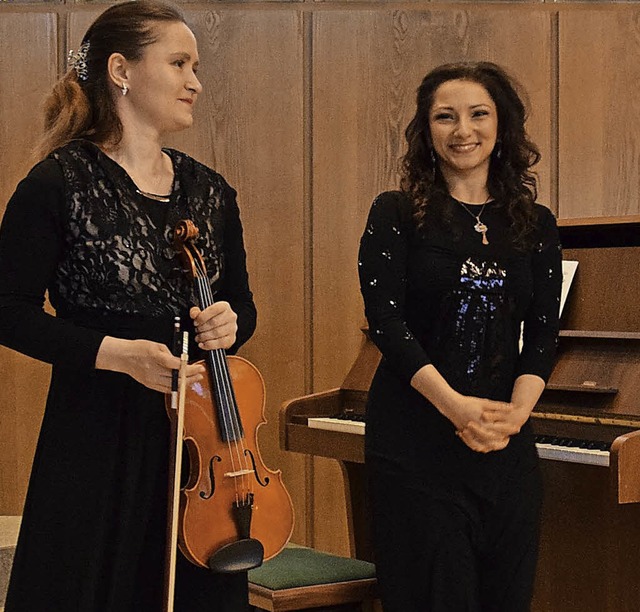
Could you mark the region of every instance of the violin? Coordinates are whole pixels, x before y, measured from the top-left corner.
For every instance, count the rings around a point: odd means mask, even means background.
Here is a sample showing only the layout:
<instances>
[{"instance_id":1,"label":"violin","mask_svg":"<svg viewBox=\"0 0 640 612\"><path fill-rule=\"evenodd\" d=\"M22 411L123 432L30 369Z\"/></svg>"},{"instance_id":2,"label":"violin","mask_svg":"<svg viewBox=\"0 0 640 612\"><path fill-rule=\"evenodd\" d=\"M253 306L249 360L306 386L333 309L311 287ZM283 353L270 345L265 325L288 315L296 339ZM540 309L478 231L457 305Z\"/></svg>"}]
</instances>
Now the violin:
<instances>
[{"instance_id":1,"label":"violin","mask_svg":"<svg viewBox=\"0 0 640 612\"><path fill-rule=\"evenodd\" d=\"M265 391L263 378L257 368L243 357L227 355L224 349L208 350L204 362L208 373L203 380L184 388L183 440L189 463L189 477L184 487L174 484L180 498L176 537L181 551L193 564L219 572L235 572L250 569L273 557L284 548L293 533L294 513L291 499L283 483L280 470L271 470L264 465L258 446L257 431L266 421L264 417ZM180 258L183 268L193 281L198 305L203 310L214 303L210 282L203 258L194 245L198 230L190 220L178 221L174 234L174 248ZM167 408L171 419L177 419L176 409L171 409L168 395Z\"/></svg>"}]
</instances>

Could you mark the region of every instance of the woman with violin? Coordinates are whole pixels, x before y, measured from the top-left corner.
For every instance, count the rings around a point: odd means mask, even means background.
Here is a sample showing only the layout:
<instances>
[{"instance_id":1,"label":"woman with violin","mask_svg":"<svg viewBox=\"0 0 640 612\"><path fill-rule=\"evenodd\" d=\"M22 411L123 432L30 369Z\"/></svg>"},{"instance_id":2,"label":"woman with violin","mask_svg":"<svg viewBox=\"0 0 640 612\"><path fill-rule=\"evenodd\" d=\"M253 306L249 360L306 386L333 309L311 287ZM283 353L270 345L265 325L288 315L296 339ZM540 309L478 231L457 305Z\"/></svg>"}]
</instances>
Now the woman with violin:
<instances>
[{"instance_id":1,"label":"woman with violin","mask_svg":"<svg viewBox=\"0 0 640 612\"><path fill-rule=\"evenodd\" d=\"M18 186L7 207L0 232L0 343L53 365L51 384L33 467L5 608L6 612L150 612L162 610L166 520L169 424L163 395L171 391L172 373L181 363L170 350L174 317L179 316L201 350L238 349L255 331L256 313L248 282L242 232L234 191L218 173L176 150L161 148L163 136L192 126L193 108L202 87L197 75L198 55L196 40L177 8L152 0L113 5L96 19L71 57L71 67L53 89L45 108L45 132L39 150L41 160ZM248 609L246 574L215 574L179 558L176 574L176 611L238 612ZM184 274L173 247L173 229L180 219L190 219L200 232L197 245L208 264L209 285L216 301L202 310L194 305L192 282ZM186 384L199 382L206 373L203 364L186 366ZM56 312L55 317L42 310L46 291Z\"/></svg>"}]
</instances>

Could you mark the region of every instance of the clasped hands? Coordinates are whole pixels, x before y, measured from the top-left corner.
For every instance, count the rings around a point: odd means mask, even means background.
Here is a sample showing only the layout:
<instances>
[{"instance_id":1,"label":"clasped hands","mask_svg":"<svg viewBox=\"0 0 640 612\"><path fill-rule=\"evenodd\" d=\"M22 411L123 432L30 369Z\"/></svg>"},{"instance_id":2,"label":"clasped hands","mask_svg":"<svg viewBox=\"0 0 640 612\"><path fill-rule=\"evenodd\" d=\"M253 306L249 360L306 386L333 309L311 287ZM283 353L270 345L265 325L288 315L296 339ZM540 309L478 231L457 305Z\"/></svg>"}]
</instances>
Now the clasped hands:
<instances>
[{"instance_id":1,"label":"clasped hands","mask_svg":"<svg viewBox=\"0 0 640 612\"><path fill-rule=\"evenodd\" d=\"M511 436L517 434L530 415L528 410L517 406L509 402L503 402L469 396L464 396L451 419L456 428L456 433L459 437L468 447L477 452L486 453L503 449L508 445Z\"/></svg>"}]
</instances>

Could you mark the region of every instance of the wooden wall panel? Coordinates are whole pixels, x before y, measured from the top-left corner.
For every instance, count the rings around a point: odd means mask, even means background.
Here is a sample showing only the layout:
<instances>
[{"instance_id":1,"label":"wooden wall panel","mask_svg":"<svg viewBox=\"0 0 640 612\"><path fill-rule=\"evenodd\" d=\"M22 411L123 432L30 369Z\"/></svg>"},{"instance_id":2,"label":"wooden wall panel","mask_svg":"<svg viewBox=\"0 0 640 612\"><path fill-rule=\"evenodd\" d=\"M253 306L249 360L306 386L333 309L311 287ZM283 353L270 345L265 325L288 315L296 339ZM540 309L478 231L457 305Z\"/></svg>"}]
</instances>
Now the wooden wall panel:
<instances>
[{"instance_id":1,"label":"wooden wall panel","mask_svg":"<svg viewBox=\"0 0 640 612\"><path fill-rule=\"evenodd\" d=\"M73 12L68 15L67 26L65 52L68 52L70 48L76 50L80 47L82 39L92 22L108 7L104 6L98 8L92 7L88 10Z\"/></svg>"},{"instance_id":2,"label":"wooden wall panel","mask_svg":"<svg viewBox=\"0 0 640 612\"><path fill-rule=\"evenodd\" d=\"M589 10L560 12L559 29L559 58L560 80L559 103L559 146L560 156L559 213L564 218L639 214L640 210L640 104L636 89L640 78L640 10L630 9L617 11Z\"/></svg>"},{"instance_id":3,"label":"wooden wall panel","mask_svg":"<svg viewBox=\"0 0 640 612\"><path fill-rule=\"evenodd\" d=\"M460 0L456 3L478 3L489 2L494 3L498 2L507 4L520 3L527 3L531 4L533 2L541 3L550 0ZM451 4L450 0L417 0L411 3L417 8L422 4L422 8L426 8L425 5L438 3L443 4ZM393 4L408 4L406 0L379 0L375 3L378 5L390 4L389 9L394 9ZM336 3L340 3L344 4L345 0L311 0L319 4ZM351 3L367 3L371 4L371 0L346 0Z\"/></svg>"},{"instance_id":4,"label":"wooden wall panel","mask_svg":"<svg viewBox=\"0 0 640 612\"><path fill-rule=\"evenodd\" d=\"M379 192L397 185L397 161L404 151L403 131L415 111L415 92L424 74L440 63L463 60L492 60L507 67L528 89L534 111L529 129L545 155L540 171L543 181L539 200L549 202L551 135L550 129L551 93L549 84L551 19L547 12L525 11L511 12L495 8L482 10L435 9L428 11L336 11L315 13L313 19L313 326L314 390L339 386L359 347L363 310L359 293L356 264L358 243L372 198ZM347 544L340 471L329 461L316 461L316 546L345 553Z\"/></svg>"},{"instance_id":5,"label":"wooden wall panel","mask_svg":"<svg viewBox=\"0 0 640 612\"><path fill-rule=\"evenodd\" d=\"M41 102L55 80L57 62L56 19L54 14L32 12L25 14L15 13L1 14L0 20L0 106L2 117L0 124L0 148L2 159L0 166L0 217L4 212L6 203L18 182L27 172L31 164L31 152L41 124ZM50 371L49 367L4 348L0 349L0 514L21 514L43 408ZM15 255L29 257L28 253Z\"/></svg>"},{"instance_id":6,"label":"wooden wall panel","mask_svg":"<svg viewBox=\"0 0 640 612\"><path fill-rule=\"evenodd\" d=\"M0 15L0 103L2 118L0 122L0 141L2 161L0 168L0 214L4 213L6 203L18 182L28 171L32 163L31 152L42 127L42 103L56 79L57 61L57 31L56 16L50 13L8 13ZM30 45L22 44L27 39Z\"/></svg>"}]
</instances>

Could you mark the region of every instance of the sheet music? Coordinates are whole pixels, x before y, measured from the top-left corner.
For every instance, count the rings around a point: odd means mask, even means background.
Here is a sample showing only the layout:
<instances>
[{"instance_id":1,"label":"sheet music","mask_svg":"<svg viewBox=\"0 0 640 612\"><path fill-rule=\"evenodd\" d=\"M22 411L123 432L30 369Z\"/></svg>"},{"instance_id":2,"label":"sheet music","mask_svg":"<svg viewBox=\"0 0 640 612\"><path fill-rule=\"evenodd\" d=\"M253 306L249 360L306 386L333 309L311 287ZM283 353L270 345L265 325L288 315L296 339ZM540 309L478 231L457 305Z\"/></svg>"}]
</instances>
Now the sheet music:
<instances>
[{"instance_id":1,"label":"sheet music","mask_svg":"<svg viewBox=\"0 0 640 612\"><path fill-rule=\"evenodd\" d=\"M563 273L559 311L560 316L561 316L569 291L571 285L578 265L578 261L570 260L562 260L562 275ZM521 325L521 330L519 342L519 352L522 353L523 343L524 322Z\"/></svg>"},{"instance_id":2,"label":"sheet music","mask_svg":"<svg viewBox=\"0 0 640 612\"><path fill-rule=\"evenodd\" d=\"M578 261L570 260L562 260L562 272L563 274L560 301L560 315L562 315L563 308L565 303L578 265Z\"/></svg>"}]
</instances>

